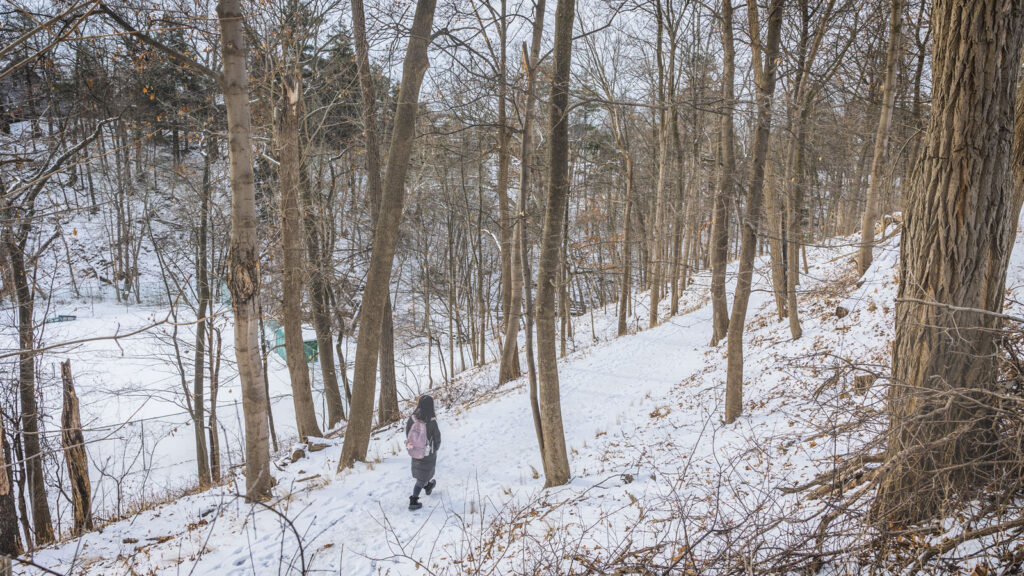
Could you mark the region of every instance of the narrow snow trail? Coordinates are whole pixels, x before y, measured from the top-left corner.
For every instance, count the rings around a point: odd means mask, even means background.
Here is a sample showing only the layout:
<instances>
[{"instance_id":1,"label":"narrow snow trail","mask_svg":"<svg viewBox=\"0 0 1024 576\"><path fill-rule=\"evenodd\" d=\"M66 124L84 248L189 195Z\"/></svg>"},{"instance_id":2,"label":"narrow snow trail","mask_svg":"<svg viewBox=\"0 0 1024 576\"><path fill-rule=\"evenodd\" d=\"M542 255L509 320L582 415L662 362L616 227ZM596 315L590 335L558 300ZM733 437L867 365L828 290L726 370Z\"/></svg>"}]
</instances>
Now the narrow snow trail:
<instances>
[{"instance_id":1,"label":"narrow snow trail","mask_svg":"<svg viewBox=\"0 0 1024 576\"><path fill-rule=\"evenodd\" d=\"M414 513L406 510L413 483L404 449L404 429L381 430L371 442L367 463L337 475L334 470L341 445L335 444L279 471L279 495L287 495L280 508L303 537L305 560L312 568L348 574L372 574L385 568L402 573L415 571L415 564L399 557L418 557L463 537L463 522L477 520L514 498L522 500L537 494L543 487L543 473L526 386L522 379L494 393L494 399L470 408L438 411L442 440L437 469L438 487L431 496L423 496L424 508ZM296 538L277 516L264 510L251 514L249 507L230 495L236 488L225 488L181 500L82 538L80 549L70 546L41 552L36 558L43 565L70 565L78 553L78 566L86 573L117 573L130 565L134 570L189 574L276 574L281 565L298 564ZM572 488L584 489L604 479L594 472L605 442L633 433L674 386L703 367L711 326L711 307L704 304L694 311L667 320L659 327L592 346L561 361L559 368L563 416L573 475ZM688 299L703 299L695 292Z\"/></svg>"},{"instance_id":2,"label":"narrow snow trail","mask_svg":"<svg viewBox=\"0 0 1024 576\"><path fill-rule=\"evenodd\" d=\"M462 532L451 512L466 516L500 504L511 494L525 496L543 487L543 477L533 478L542 469L526 387L518 383L517 391L460 414L440 413L443 443L438 457L438 488L431 497L422 497L426 508L413 514L406 510L412 485L401 434L385 434L372 442L370 455L383 460L368 470L365 464L335 480L331 485L295 503L308 506L308 532L330 531L319 544L331 542L350 553L383 559L398 550L385 547L387 541L407 543L417 537L422 547L458 538ZM588 348L561 363L559 372L567 448L573 453L600 449L599 433L605 440L630 433L672 387L701 366L710 328L710 311L702 309L656 328ZM350 557L342 562L346 574L371 573L376 563ZM576 458L573 483L585 487L601 479L583 474L582 463L594 460L586 455ZM279 555L276 546L261 559L264 566L275 566ZM212 570L225 570L234 562L213 562ZM252 568L244 566L234 573L245 573ZM416 548L404 552L417 557ZM328 529L336 524L341 530ZM339 568L332 560L329 567Z\"/></svg>"},{"instance_id":3,"label":"narrow snow trail","mask_svg":"<svg viewBox=\"0 0 1024 576\"><path fill-rule=\"evenodd\" d=\"M885 399L885 382L858 390L855 375L886 371L897 287L898 236L879 247L873 266L858 279L850 257L857 245L851 238L808 250L809 269L802 275L801 313L804 337L793 341L786 322L778 320L763 260L758 261L744 339L744 416L731 425L720 422L726 372L725 346L709 347L712 314L704 275L681 296L680 313L656 328L594 344L559 361L561 402L572 476L570 485L546 490L525 381L495 389L496 364L467 372L437 396L455 403L438 411L443 441L437 468L438 487L418 512L406 510L412 485L402 426L377 431L371 442L367 462L336 474L340 440L291 463L286 455L274 463L277 485L273 510L248 504L236 495L245 488L234 483L177 500L37 554L33 560L60 573L113 576L314 574L555 573L585 557L614 561L621 545L673 555L692 529L708 535L697 555L710 561L735 553L735 542L772 543L777 548L814 541L820 503L784 491L809 480L872 437L872 431L845 424ZM1020 308L1024 249L1014 252L1008 279L1010 312ZM595 311L594 334L610 338L615 324L612 310ZM646 317L642 295L634 312Z\"/></svg>"}]
</instances>

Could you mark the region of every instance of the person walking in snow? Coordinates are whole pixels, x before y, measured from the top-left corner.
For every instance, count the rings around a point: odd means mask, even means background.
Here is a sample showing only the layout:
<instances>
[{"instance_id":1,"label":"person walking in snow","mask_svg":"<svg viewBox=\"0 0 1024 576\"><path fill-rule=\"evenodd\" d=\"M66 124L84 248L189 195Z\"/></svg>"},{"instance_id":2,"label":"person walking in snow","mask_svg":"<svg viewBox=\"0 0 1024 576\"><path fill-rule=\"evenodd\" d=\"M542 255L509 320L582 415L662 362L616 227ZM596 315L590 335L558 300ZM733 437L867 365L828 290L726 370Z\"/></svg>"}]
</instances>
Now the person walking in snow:
<instances>
[{"instance_id":1,"label":"person walking in snow","mask_svg":"<svg viewBox=\"0 0 1024 576\"><path fill-rule=\"evenodd\" d=\"M412 495L409 500L409 510L417 510L423 507L418 498L422 490L429 496L436 485L434 478L436 463L436 454L441 442L441 437L436 418L433 397L425 394L419 398L417 407L406 423L407 449L411 457L411 470L415 483Z\"/></svg>"}]
</instances>

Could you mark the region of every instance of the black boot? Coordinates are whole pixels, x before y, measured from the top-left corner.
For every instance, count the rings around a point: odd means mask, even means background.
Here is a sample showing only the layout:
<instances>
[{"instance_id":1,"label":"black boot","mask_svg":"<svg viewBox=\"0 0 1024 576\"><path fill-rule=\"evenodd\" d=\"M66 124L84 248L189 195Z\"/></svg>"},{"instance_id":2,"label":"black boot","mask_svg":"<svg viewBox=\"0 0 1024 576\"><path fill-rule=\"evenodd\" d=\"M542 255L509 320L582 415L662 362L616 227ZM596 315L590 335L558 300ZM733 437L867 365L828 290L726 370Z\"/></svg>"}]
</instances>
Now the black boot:
<instances>
[{"instance_id":1,"label":"black boot","mask_svg":"<svg viewBox=\"0 0 1024 576\"><path fill-rule=\"evenodd\" d=\"M425 485L423 489L426 494L429 495L431 494L436 485L436 480L433 479Z\"/></svg>"},{"instance_id":2,"label":"black boot","mask_svg":"<svg viewBox=\"0 0 1024 576\"><path fill-rule=\"evenodd\" d=\"M423 507L419 500L417 496L410 496L409 501L409 510L414 511Z\"/></svg>"}]
</instances>

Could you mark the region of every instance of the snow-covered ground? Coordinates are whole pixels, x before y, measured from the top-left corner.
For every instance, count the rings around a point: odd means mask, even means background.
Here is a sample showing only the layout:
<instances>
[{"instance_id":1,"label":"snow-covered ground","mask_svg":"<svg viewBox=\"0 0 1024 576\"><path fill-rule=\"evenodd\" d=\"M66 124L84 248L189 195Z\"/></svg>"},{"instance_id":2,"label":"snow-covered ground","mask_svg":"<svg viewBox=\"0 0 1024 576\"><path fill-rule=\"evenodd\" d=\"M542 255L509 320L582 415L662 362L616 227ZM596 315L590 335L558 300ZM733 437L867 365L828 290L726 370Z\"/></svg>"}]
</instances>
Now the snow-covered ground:
<instances>
[{"instance_id":1,"label":"snow-covered ground","mask_svg":"<svg viewBox=\"0 0 1024 576\"><path fill-rule=\"evenodd\" d=\"M749 566L814 528L777 521L816 507L815 503L780 490L809 480L862 440L859 429L841 427L839 418L880 399L885 386L854 390L853 375L883 368L888 364L897 276L898 236L879 246L872 269L858 282L852 260L857 238L836 239L830 247L811 248L801 296L802 339L792 341L787 323L777 319L763 261L756 273L745 347L744 416L731 426L722 424L726 346L710 347L711 315L705 275L684 293L679 314L655 328L595 344L568 356L559 365L562 407L573 478L569 485L546 490L524 381L497 389L494 365L465 374L447 390L437 390L442 443L438 460L438 487L417 513L406 510L412 485L402 432L394 427L377 432L371 441L368 461L340 474L335 471L341 441L293 462L283 452L276 461L277 487L271 509L243 502L241 479L204 493L188 496L39 553L32 560L64 574L277 574L566 573L599 570L599 565L671 565L698 573L712 566L699 565L700 559L728 559ZM1007 281L1013 301L1024 282L1024 251L1016 249ZM611 309L594 322L609 331L614 318ZM857 569L852 564L832 563L831 574ZM836 306L849 311L841 319Z\"/></svg>"},{"instance_id":2,"label":"snow-covered ground","mask_svg":"<svg viewBox=\"0 0 1024 576\"><path fill-rule=\"evenodd\" d=\"M94 516L102 523L195 489L197 482L193 424L186 408L185 387L191 387L195 311L179 300L175 317L169 316L169 301L179 299L173 288L170 299L161 278L159 259L148 242L141 245L140 266L143 271L139 305L133 292L126 303L119 303L110 282L97 278L107 255L95 251L107 241L105 224L100 216L84 215L65 226L63 231L75 264L77 283L72 287L64 259L56 258L41 265L39 285L46 286L49 296L36 312L38 346L54 347L37 358L39 396L42 400L43 440L51 470L63 474L60 440L61 385L59 363L70 359L79 400L91 476ZM396 319L396 373L400 398L413 399L431 385L441 385L447 372L447 335L441 335L445 357L425 348L426 339L416 332L423 312L415 313L414 295L400 293L396 309L405 314ZM222 358L219 374L218 415L222 465L226 472L244 462L241 391L234 360L234 335L230 323L230 307L223 298L216 298L211 316L220 333ZM297 437L289 376L284 357L272 351L268 358L268 384L276 431L281 450L286 452ZM591 319L589 315L575 319L575 347L614 336L614 318L602 314ZM67 480L59 476L49 479L49 494L57 531L65 534L71 527L69 493L56 487ZM14 308L0 309L0 353L13 354L19 349ZM326 409L319 363L309 364L315 404L322 429L327 432ZM355 356L355 340L349 336L342 345L350 374ZM496 382L497 374L485 370L473 382L487 388ZM273 319L267 318L267 346L274 347ZM456 371L472 360L468 351L463 355L456 354ZM496 343L488 337L488 361L497 357ZM64 322L42 322L60 316L75 318ZM181 354L181 366L175 353L175 337ZM434 321L438 327L448 324L438 316ZM308 327L306 339L316 338Z\"/></svg>"},{"instance_id":3,"label":"snow-covered ground","mask_svg":"<svg viewBox=\"0 0 1024 576\"><path fill-rule=\"evenodd\" d=\"M811 269L805 280L804 339L791 343L785 323L775 322L764 270L758 269L746 355L745 416L732 426L722 425L725 344L711 348L711 316L706 277L700 277L683 295L679 315L653 329L595 344L561 361L559 373L566 438L572 470L570 485L545 491L542 465L523 381L495 389L497 365L473 371L437 393L441 400L465 397L455 387L477 390L473 400L443 407L438 413L444 442L438 456L438 488L418 513L406 510L412 485L400 430L388 428L374 436L369 462L337 475L338 441L291 464L287 452L279 456L274 511L252 507L238 498L240 480L209 492L185 497L57 547L39 551L34 562L61 571L94 574L145 573L260 574L305 568L350 574L419 573L416 562L442 567L456 562L497 563L510 573L527 560L509 548L502 554L474 552L495 523L529 508L518 529L533 536L561 528L561 538L580 537L591 549L611 545L627 527L640 528L633 538L659 538L658 530L636 517L640 510L670 498L694 498L689 506L706 508L713 503L700 498L716 483L722 523L758 498L740 487L789 485L812 476L834 445L801 441L826 413L811 396L826 375L811 379L782 360L808 357L812 350L827 345L838 358L885 361L885 344L890 335L896 259L892 241L884 247L863 285L854 289L850 243L810 251ZM594 319L604 337L613 326L613 310ZM288 425L290 402L274 405L281 426ZM159 376L126 368L121 377L147 379ZM841 321L832 314L840 300L852 313ZM745 469L731 471L723 486L724 465L735 467L740 460ZM848 286L852 292L822 291L815 287ZM102 324L111 311L96 311L94 322ZM287 386L283 363L274 381ZM750 451L754 439L766 444L765 451ZM135 406L125 406L117 417L131 416ZM116 343L104 343L111 355L120 353ZM605 530L587 530L588 523L601 524ZM190 439L189 429L175 433ZM580 325L578 337L590 332Z\"/></svg>"}]
</instances>

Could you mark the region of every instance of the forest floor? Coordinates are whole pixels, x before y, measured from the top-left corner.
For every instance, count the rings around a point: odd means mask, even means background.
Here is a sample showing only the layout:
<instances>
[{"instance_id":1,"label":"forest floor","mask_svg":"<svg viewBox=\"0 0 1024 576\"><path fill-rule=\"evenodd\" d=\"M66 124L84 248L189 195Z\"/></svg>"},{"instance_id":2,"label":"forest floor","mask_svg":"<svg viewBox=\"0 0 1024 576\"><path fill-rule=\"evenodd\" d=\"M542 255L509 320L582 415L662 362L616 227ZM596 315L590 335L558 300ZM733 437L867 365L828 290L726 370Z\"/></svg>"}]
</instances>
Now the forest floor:
<instances>
[{"instance_id":1,"label":"forest floor","mask_svg":"<svg viewBox=\"0 0 1024 576\"><path fill-rule=\"evenodd\" d=\"M436 392L443 440L437 463L438 486L419 512L406 510L412 486L402 427L380 429L371 440L368 462L336 474L340 440L316 440L327 446L292 462L289 449L274 459L278 485L270 508L246 504L241 477L207 492L189 495L33 555L33 562L63 574L276 574L569 573L602 572L607 566L654 565L703 572L725 557L749 569L812 532L821 503L783 490L806 482L868 439L864 427L845 425L885 397L883 382L856 389L853 376L887 371L897 282L898 234L877 247L875 263L860 282L854 271L855 236L808 249L809 268L802 278L800 305L804 337L792 341L787 323L777 318L764 261L759 259L745 340L744 414L734 425L723 425L725 344L710 347L711 317L706 275L700 275L681 297L679 314L657 326L569 353L559 364L563 418L573 477L568 485L546 490L524 378L496 389L496 363L465 374ZM1011 310L1024 291L1024 250L1014 251L1007 284ZM827 574L855 569L856 558L831 557ZM604 330L614 324L611 308L593 321Z\"/></svg>"}]
</instances>

